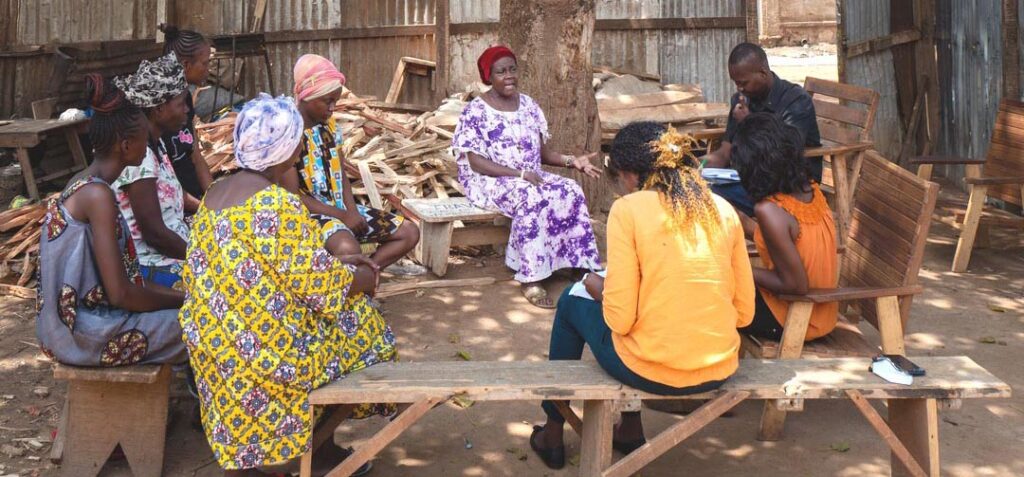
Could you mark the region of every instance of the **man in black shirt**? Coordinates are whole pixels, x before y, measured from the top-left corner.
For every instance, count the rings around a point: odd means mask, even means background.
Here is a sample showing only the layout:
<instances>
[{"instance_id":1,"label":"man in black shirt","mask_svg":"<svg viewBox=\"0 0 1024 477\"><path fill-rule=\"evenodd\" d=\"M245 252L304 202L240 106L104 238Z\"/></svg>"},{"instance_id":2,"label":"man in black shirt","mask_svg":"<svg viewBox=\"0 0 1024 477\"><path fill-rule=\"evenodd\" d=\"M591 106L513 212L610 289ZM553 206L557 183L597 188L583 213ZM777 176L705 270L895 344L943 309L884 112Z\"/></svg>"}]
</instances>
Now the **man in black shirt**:
<instances>
[{"instance_id":1,"label":"man in black shirt","mask_svg":"<svg viewBox=\"0 0 1024 477\"><path fill-rule=\"evenodd\" d=\"M729 74L737 89L730 102L730 110L725 136L720 147L706 156L708 167L729 167L732 145L738 123L743 121L750 113L767 112L778 115L784 122L797 128L803 135L805 148L822 146L812 99L803 88L780 78L770 70L766 53L760 46L749 43L741 43L732 50L728 60ZM739 183L712 184L712 190L730 202L740 211L749 216L753 216L753 202ZM820 183L822 173L822 158L811 158L811 177Z\"/></svg>"}]
</instances>

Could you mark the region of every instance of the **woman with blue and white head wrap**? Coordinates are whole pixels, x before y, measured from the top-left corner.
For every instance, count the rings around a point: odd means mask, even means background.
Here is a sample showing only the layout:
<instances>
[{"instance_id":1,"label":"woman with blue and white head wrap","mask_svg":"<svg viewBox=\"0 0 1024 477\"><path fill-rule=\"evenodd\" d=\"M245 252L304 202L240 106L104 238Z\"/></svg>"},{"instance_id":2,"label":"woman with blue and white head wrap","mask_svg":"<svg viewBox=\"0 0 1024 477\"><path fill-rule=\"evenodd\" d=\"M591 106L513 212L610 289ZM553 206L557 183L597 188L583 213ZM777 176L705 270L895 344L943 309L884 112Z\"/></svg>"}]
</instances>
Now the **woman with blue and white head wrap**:
<instances>
[{"instance_id":1,"label":"woman with blue and white head wrap","mask_svg":"<svg viewBox=\"0 0 1024 477\"><path fill-rule=\"evenodd\" d=\"M298 196L279 186L284 173L295 166L304 125L293 99L262 94L240 111L234 133L236 158L241 170L211 186L195 217L183 278L187 294L179 318L196 380L204 428L217 461L228 475L245 475L251 469L292 464L309 449L316 418L309 414L308 392L373 364L395 359L395 336L369 298L375 291L378 270L370 260L360 255L338 259L326 251L316 223ZM313 467L326 471L344 459L349 452L329 444L316 451ZM355 418L393 412L387 406L367 405L355 410Z\"/></svg>"}]
</instances>

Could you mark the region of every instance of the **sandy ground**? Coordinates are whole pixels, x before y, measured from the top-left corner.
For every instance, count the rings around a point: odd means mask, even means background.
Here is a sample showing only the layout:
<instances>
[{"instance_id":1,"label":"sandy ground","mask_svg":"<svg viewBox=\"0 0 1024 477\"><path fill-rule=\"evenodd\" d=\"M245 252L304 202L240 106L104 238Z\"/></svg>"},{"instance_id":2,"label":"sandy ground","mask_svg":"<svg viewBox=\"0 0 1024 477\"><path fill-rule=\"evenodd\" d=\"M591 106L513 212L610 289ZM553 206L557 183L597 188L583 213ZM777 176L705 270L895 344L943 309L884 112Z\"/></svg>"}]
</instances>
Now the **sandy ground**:
<instances>
[{"instance_id":1,"label":"sandy ground","mask_svg":"<svg viewBox=\"0 0 1024 477\"><path fill-rule=\"evenodd\" d=\"M955 245L952 230L936 222L933 228L921 277L926 291L915 303L907 340L911 355L967 355L1019 390L1024 385L1024 294L1024 244L1016 234L993 234L993 249L976 251L969 274L952 274L948 270ZM847 401L811 402L803 413L791 414L783 441L772 443L759 442L754 439L761 407L755 402L740 404L734 418L721 419L648 466L643 475L678 475L681 468L690 476L763 475L767 476L818 475L853 476L888 475L889 454L884 444ZM468 352L474 360L545 360L552 313L528 306L499 257L456 258L448 278L495 276L500 282L490 287L434 290L385 299L387 317L398 334L402 359L410 361L453 360L458 351ZM543 418L537 403L483 403L464 410L449 404L432 412L378 456L374 476L490 476L577 475L572 465L562 472L549 472L529 450L527 439L531 424ZM0 443L25 449L25 456L13 458L0 454L0 475L57 475L57 470L45 459L66 385L52 381L49 363L36 349L31 304L7 298L0 302ZM1020 392L1010 400L966 400L962 410L942 412L940 427L943 474L957 476L1024 476L1024 398ZM220 476L201 433L192 429L188 419L193 400L178 391L168 437L164 474L171 477ZM379 419L343 426L335 437L340 443L355 444L383 422ZM647 410L643 415L649 434L673 423L678 417ZM45 446L32 451L12 439L38 437ZM112 463L100 474L106 476L129 475L123 464ZM569 456L578 454L578 437L568 437ZM556 292L564 282L551 286Z\"/></svg>"}]
</instances>

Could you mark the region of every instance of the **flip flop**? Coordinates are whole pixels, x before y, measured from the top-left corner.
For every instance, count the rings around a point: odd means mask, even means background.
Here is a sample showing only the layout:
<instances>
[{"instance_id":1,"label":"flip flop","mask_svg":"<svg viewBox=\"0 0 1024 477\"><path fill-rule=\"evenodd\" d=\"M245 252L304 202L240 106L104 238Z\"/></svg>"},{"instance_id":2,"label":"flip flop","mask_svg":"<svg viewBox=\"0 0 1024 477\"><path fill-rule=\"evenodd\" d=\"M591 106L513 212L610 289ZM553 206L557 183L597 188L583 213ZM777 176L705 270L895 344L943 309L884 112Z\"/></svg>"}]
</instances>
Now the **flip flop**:
<instances>
[{"instance_id":1,"label":"flip flop","mask_svg":"<svg viewBox=\"0 0 1024 477\"><path fill-rule=\"evenodd\" d=\"M555 470L559 470L565 467L565 450L564 445L554 448L548 449L542 447L536 443L535 438L544 428L538 425L535 425L529 439L530 447L540 458L548 468Z\"/></svg>"},{"instance_id":2,"label":"flip flop","mask_svg":"<svg viewBox=\"0 0 1024 477\"><path fill-rule=\"evenodd\" d=\"M550 300L549 296L544 288L538 284L534 284L523 287L522 291L525 298L533 305L543 309L554 309L557 305L552 301L546 304L540 301L546 299Z\"/></svg>"}]
</instances>

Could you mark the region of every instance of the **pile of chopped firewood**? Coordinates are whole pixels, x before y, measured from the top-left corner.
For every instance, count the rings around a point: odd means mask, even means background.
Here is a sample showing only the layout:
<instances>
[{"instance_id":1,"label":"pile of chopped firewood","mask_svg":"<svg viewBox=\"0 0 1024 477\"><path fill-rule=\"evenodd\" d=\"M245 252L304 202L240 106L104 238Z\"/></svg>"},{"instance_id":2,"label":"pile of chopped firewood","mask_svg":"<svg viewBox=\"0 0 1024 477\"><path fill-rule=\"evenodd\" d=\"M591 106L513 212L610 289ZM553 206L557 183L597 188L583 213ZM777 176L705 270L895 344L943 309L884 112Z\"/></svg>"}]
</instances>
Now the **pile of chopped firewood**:
<instances>
[{"instance_id":1,"label":"pile of chopped firewood","mask_svg":"<svg viewBox=\"0 0 1024 477\"><path fill-rule=\"evenodd\" d=\"M40 224L46 214L46 199L42 203L30 205L8 210L0 213L0 261L0 281L16 284L18 286L35 286L34 279L37 264L41 230Z\"/></svg>"},{"instance_id":2,"label":"pile of chopped firewood","mask_svg":"<svg viewBox=\"0 0 1024 477\"><path fill-rule=\"evenodd\" d=\"M353 185L353 191L359 201L387 209L385 198L442 198L464 195L457 178L456 162L450 151L452 131L470 93L454 96L445 101L437 111L419 111L415 105L401 105L377 102L370 98L360 98L347 90L337 104L334 116L343 136L342 154L348 159L346 171ZM215 175L237 169L233 154L233 129L236 115L232 114L215 122L197 125L197 129L205 158Z\"/></svg>"}]
</instances>

